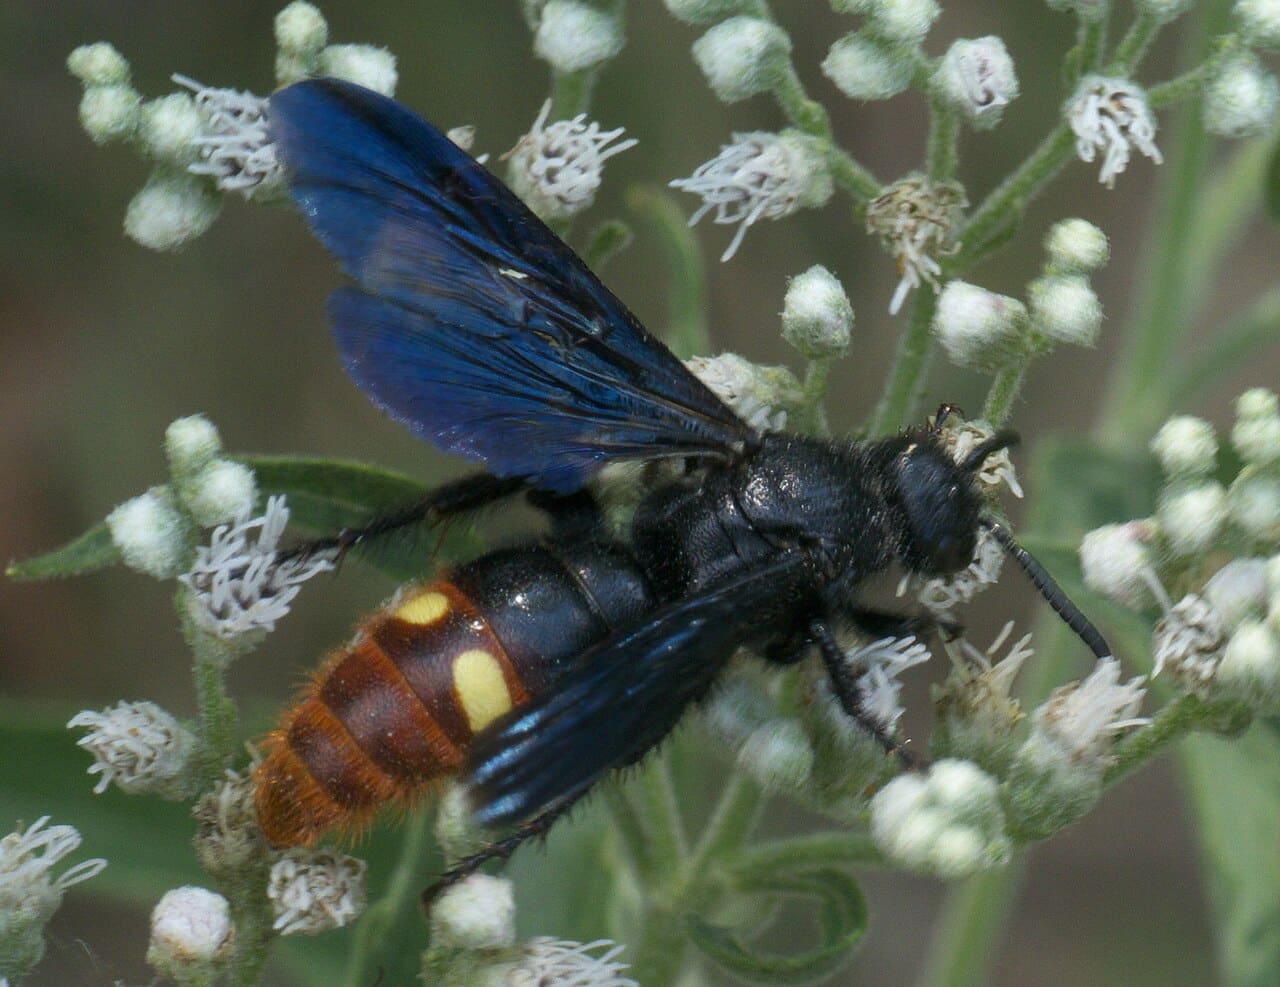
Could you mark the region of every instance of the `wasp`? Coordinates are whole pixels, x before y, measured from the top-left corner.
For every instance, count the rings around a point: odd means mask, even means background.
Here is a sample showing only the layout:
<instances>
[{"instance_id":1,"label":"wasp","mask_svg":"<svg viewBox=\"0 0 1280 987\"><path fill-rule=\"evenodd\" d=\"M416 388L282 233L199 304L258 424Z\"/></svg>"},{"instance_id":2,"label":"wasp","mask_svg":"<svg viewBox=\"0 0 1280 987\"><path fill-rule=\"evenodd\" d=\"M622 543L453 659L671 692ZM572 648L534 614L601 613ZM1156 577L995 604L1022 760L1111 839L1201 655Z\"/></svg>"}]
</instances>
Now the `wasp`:
<instances>
[{"instance_id":1,"label":"wasp","mask_svg":"<svg viewBox=\"0 0 1280 987\"><path fill-rule=\"evenodd\" d=\"M842 708L895 752L900 748L863 713L859 685L835 637L841 625L877 632L910 623L859 604L863 583L893 566L927 577L951 574L970 564L980 530L989 530L1098 658L1111 654L1101 635L987 508L975 477L989 456L1017 440L1001 431L957 463L934 425L866 441L817 438L750 427L696 378L509 189L433 126L397 102L350 83L322 78L286 87L270 100L270 129L294 202L355 284L334 291L327 310L346 371L382 410L440 449L483 462L484 472L444 485L407 511L328 541L340 548L411 523L437 523L523 494L550 519L546 536L492 552L400 591L317 676L303 700L284 715L256 779L256 808L264 833L276 845L311 844L329 829L359 826L386 804L416 798L441 778L460 777L478 825L516 829L445 875L450 882L544 831L601 778L646 756L713 687L732 656L742 647L783 666L817 654ZM680 467L643 495L626 537L611 536L590 485L606 464L673 459Z\"/></svg>"}]
</instances>

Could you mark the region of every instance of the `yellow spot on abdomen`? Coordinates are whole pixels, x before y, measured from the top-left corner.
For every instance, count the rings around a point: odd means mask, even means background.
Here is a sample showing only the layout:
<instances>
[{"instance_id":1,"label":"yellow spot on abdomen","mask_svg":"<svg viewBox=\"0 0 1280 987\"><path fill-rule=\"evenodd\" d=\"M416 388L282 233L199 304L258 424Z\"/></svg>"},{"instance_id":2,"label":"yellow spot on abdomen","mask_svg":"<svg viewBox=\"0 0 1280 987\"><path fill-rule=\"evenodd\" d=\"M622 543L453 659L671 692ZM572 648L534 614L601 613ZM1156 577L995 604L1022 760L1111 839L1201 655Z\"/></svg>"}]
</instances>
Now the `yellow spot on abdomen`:
<instances>
[{"instance_id":1,"label":"yellow spot on abdomen","mask_svg":"<svg viewBox=\"0 0 1280 987\"><path fill-rule=\"evenodd\" d=\"M445 594L435 591L426 591L413 596L396 608L393 616L411 623L422 625L429 625L437 622L449 612L449 602Z\"/></svg>"},{"instance_id":2,"label":"yellow spot on abdomen","mask_svg":"<svg viewBox=\"0 0 1280 987\"><path fill-rule=\"evenodd\" d=\"M460 653L452 663L453 680L456 693L472 730L478 732L494 720L512 708L512 701L498 660L489 651L473 649Z\"/></svg>"}]
</instances>

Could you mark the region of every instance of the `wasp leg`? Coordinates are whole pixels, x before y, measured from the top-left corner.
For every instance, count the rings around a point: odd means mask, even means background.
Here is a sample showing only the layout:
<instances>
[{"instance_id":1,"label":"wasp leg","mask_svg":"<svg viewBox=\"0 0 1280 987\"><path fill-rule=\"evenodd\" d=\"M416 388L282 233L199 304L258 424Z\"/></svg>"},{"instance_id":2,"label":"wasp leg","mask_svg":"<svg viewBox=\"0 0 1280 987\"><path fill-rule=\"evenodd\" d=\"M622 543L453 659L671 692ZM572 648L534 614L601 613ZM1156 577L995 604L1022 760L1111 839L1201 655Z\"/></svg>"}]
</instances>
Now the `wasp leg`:
<instances>
[{"instance_id":1,"label":"wasp leg","mask_svg":"<svg viewBox=\"0 0 1280 987\"><path fill-rule=\"evenodd\" d=\"M893 756L908 770L915 770L924 766L920 759L908 751L905 746L897 741L877 722L868 715L864 708L864 696L857 673L849 664L828 622L820 618L810 622L810 633L817 644L834 691L844 712L872 735L888 753Z\"/></svg>"},{"instance_id":2,"label":"wasp leg","mask_svg":"<svg viewBox=\"0 0 1280 987\"><path fill-rule=\"evenodd\" d=\"M953 641L964 635L964 627L960 623L923 614L908 615L868 608L854 607L842 612L844 616L860 631L873 639L914 636L921 639L937 632L945 641Z\"/></svg>"},{"instance_id":3,"label":"wasp leg","mask_svg":"<svg viewBox=\"0 0 1280 987\"><path fill-rule=\"evenodd\" d=\"M584 489L567 494L556 494L531 488L526 496L530 505L546 514L551 522L550 538L554 541L596 535L604 529L604 516L599 503L593 494Z\"/></svg>"},{"instance_id":4,"label":"wasp leg","mask_svg":"<svg viewBox=\"0 0 1280 987\"><path fill-rule=\"evenodd\" d=\"M352 547L420 523L434 524L450 517L480 509L524 489L528 482L521 477L501 478L485 473L478 473L453 481L431 491L417 502L374 519L366 525L355 528L345 528L333 535L301 543L285 552L286 558L302 558L322 552L336 552L339 558L343 557Z\"/></svg>"}]
</instances>

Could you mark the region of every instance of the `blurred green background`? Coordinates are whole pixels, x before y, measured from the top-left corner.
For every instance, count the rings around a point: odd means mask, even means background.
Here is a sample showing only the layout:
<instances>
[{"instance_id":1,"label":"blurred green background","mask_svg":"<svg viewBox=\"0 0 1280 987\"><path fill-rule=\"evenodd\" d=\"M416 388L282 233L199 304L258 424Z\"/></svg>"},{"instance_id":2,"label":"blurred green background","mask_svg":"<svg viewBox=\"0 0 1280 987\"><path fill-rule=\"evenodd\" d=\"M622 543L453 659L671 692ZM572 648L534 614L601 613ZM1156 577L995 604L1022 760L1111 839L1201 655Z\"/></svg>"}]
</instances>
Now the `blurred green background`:
<instances>
[{"instance_id":1,"label":"blurred green background","mask_svg":"<svg viewBox=\"0 0 1280 987\"><path fill-rule=\"evenodd\" d=\"M432 479L460 469L383 419L344 377L324 328L323 302L339 274L293 213L229 202L213 231L176 256L150 253L121 236L122 214L148 167L123 146L95 147L77 125L78 83L65 72L64 57L78 43L109 39L133 63L135 85L149 98L172 90L169 73L265 93L272 85L274 2L7 2L0 11L0 473L0 557L21 558L59 544L100 519L113 505L164 478L161 433L177 416L202 411L219 425L230 450L356 456ZM1212 945L1193 840L1168 761L1117 788L1082 823L1033 853L1028 881L998 959L995 982L1002 986L1214 984ZM95 798L87 775L58 790L45 760L64 760L73 736L41 726L123 698L150 698L183 715L193 712L187 660L165 589L136 574L115 570L89 578L34 586L0 583L0 710L8 723L32 723L32 742L0 751L4 775L30 792L48 783L50 811L85 830L84 856L104 851L90 821L152 817L115 791ZM818 262L842 278L858 312L854 352L833 374L829 407L838 430L858 422L874 405L902 322L885 313L898 274L837 196L825 210L755 227L729 265L715 263L732 231L705 224L697 231L709 260L713 342L762 362L796 362L778 335L785 279ZM508 149L536 115L548 85L515 2L328 0L331 41L385 44L400 58L399 98L442 125L476 124L478 152ZM656 0L628 4L628 46L599 82L592 113L604 126L624 126L641 144L611 161L597 207L578 228L625 213L624 190L688 175L736 131L781 127L776 109L764 98L730 108L712 98L688 56L696 31L671 19ZM1142 262L1160 177L1149 161L1137 158L1110 193L1096 183L1096 166L1073 164L1030 211L1021 238L974 276L990 288L1015 295L1040 266L1039 236L1055 218L1080 214L1112 236L1113 260L1095 281L1109 317L1097 350L1065 350L1036 365L1012 422L1029 440L1089 429ZM1071 20L1035 0L1012 4L949 0L926 48L939 54L954 37L999 33L1015 58L1024 91L995 132L964 134L962 178L975 202L1039 139L1061 100L1058 66L1074 32ZM393 588L378 575L353 564L339 578L313 584L268 645L233 670L250 730L263 730L307 669ZM883 180L916 167L924 146L924 105L917 94L866 106L843 99L816 69L829 43L850 25L817 0L774 5L796 40L796 63L811 92L830 106L839 138ZM145 982L146 915L155 895L142 875L131 904L95 897L93 883L77 888L51 927L50 953L36 986ZM864 884L873 914L865 948L841 982L883 985L910 983L945 889L935 881L871 873ZM1252 296L1275 272L1276 232L1259 221L1211 298L1196 338L1207 339L1222 311ZM649 323L664 319L666 280L652 237L640 226L637 244L610 265L605 280ZM965 617L981 644L1009 617L1028 622L1038 603L1015 578L981 598ZM124 845L111 866L126 869L158 854L198 882L179 808L168 813L171 846ZM1239 388L1280 379L1280 356L1274 348L1243 377L1214 391L1195 411L1222 426ZM977 411L985 380L938 365L925 407L947 400ZM0 786L0 831L43 810ZM1142 75L1151 82L1171 75L1179 31L1160 42ZM537 888L552 880L535 850L519 870ZM942 669L917 675L916 707ZM56 759L33 744L61 745Z\"/></svg>"}]
</instances>

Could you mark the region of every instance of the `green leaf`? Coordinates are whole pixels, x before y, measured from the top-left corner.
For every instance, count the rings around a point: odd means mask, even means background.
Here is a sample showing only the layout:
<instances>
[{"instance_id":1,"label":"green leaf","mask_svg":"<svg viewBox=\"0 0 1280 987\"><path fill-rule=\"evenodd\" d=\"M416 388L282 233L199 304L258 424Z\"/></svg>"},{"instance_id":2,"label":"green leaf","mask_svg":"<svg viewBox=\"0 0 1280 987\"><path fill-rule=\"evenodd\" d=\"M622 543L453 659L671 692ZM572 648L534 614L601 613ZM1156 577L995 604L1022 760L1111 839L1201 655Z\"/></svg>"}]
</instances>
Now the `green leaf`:
<instances>
[{"instance_id":1,"label":"green leaf","mask_svg":"<svg viewBox=\"0 0 1280 987\"><path fill-rule=\"evenodd\" d=\"M1076 542L1086 532L1102 524L1148 516L1154 509L1160 482L1159 470L1154 458L1146 454L1103 449L1087 442L1051 436L1039 442L1031 466L1031 488L1040 494L1030 510L1036 519L1031 526L1040 531L1051 531L1057 540ZM1070 527L1064 527L1064 521L1070 521Z\"/></svg>"},{"instance_id":2,"label":"green leaf","mask_svg":"<svg viewBox=\"0 0 1280 987\"><path fill-rule=\"evenodd\" d=\"M1273 222L1280 223L1280 142L1277 142L1271 153L1266 171L1263 191L1264 203L1267 214Z\"/></svg>"},{"instance_id":3,"label":"green leaf","mask_svg":"<svg viewBox=\"0 0 1280 987\"><path fill-rule=\"evenodd\" d=\"M1184 775L1199 824L1203 863L1218 927L1219 963L1224 987L1271 987L1280 982L1280 738L1274 731L1255 727L1241 738L1229 741L1203 735L1188 738L1181 747Z\"/></svg>"},{"instance_id":4,"label":"green leaf","mask_svg":"<svg viewBox=\"0 0 1280 987\"><path fill-rule=\"evenodd\" d=\"M630 227L623 221L615 219L600 224L592 233L588 244L583 253L583 258L591 269L597 273L616 255L627 248L634 241L634 235Z\"/></svg>"},{"instance_id":5,"label":"green leaf","mask_svg":"<svg viewBox=\"0 0 1280 987\"><path fill-rule=\"evenodd\" d=\"M118 563L121 558L105 522L101 522L57 550L19 562L11 563L5 573L14 580L38 580L88 574Z\"/></svg>"},{"instance_id":6,"label":"green leaf","mask_svg":"<svg viewBox=\"0 0 1280 987\"><path fill-rule=\"evenodd\" d=\"M807 984L829 976L848 962L866 931L868 917L865 902L854 878L841 870L822 869L802 872L784 872L754 877L742 888L747 893L778 897L801 897L815 900L820 943L809 951L786 954L757 949L743 936L733 930L713 924L693 912L685 916L686 931L697 948L716 965L750 983L769 984Z\"/></svg>"}]
</instances>

